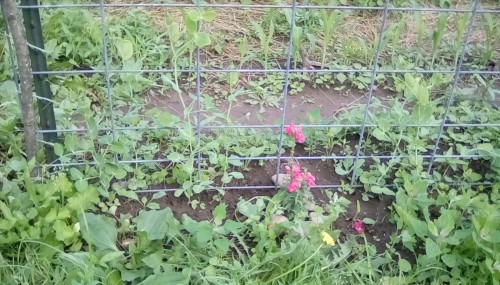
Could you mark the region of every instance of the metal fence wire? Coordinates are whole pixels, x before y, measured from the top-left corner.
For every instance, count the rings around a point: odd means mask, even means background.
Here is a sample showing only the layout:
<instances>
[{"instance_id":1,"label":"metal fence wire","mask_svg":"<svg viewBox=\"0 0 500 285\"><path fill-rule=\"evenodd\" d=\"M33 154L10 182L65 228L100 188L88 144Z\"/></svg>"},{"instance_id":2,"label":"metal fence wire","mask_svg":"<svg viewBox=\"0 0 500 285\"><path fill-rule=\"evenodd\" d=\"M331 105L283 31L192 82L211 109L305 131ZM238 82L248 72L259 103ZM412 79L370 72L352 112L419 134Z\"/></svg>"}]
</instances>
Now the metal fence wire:
<instances>
[{"instance_id":1,"label":"metal fence wire","mask_svg":"<svg viewBox=\"0 0 500 285\"><path fill-rule=\"evenodd\" d=\"M22 11L32 62L40 121L39 138L47 153L47 162L42 167L78 168L88 172L91 166L102 170L94 175L106 184L121 179L142 179L134 169L144 167L152 173L166 171L163 176L177 176L171 181L137 183L133 189L139 192L176 191L187 185L198 189L276 189L274 183L231 183L227 178L230 169L250 168L244 176L263 175L254 169L268 165L269 175L283 173L283 163L290 160L331 163L331 175L339 178L324 183L320 180L314 188L365 187L366 183L359 179L359 169L366 169L375 163L389 167L388 176L406 161L421 160L422 169L431 175L436 169L436 164L459 160L485 159L485 152L446 151L451 143L442 140L455 130L488 129L499 133L500 121L476 119L460 121L460 116L449 113L464 99L458 96L466 80L477 79L472 94L478 94L479 82L496 81L499 74L495 59L500 26L492 34L493 51L486 59L474 61L485 51L475 52L469 43L479 28L483 15L491 15L494 25L498 25L499 4L493 1L487 5L478 0L460 6L398 5L404 1L385 1L383 6L327 5L338 1L312 1L323 5L294 0L284 4L226 3L173 3L169 1L151 1L147 3L126 3L122 1L81 1L69 4L50 1L22 0L18 8ZM388 45L397 23L393 19L404 15L423 15L428 13L438 15L453 15L462 22L443 22L457 30L455 56L445 64L386 64L382 58L392 58L393 63L406 55L392 55ZM305 27L318 19L305 16L313 12L340 16L352 13L378 19L376 27L364 27L373 30L372 42L367 44L369 58L362 65L354 61L341 63L328 55L335 45L324 48L330 61L308 65L300 49L313 53L307 44L313 39L304 34ZM230 9L263 15L274 10L284 17L261 22L260 29L268 31L262 38L250 28L239 32L240 39L253 37L261 44L258 56L267 53L265 45L278 43L285 52L281 57L251 65L211 62L216 38L225 35L201 32L211 26L212 18L227 14ZM301 76L316 78L330 76L333 86L347 85L335 80L363 76L364 84L361 93L360 103L316 120L310 119L297 120L289 101L292 96L307 95L307 90L292 95L293 84L300 81ZM389 80L399 80L407 85L398 91L407 96L409 77L431 84L436 75L448 79L435 96L431 119L396 123L376 117L389 111L379 97ZM208 77L234 76L232 87L244 81L260 84L255 77L266 78L279 75L279 94L262 95L279 98L272 104L263 106L263 123L236 124L225 115L236 100L231 92L241 91L245 96L254 91L245 89L248 85L229 90L222 102L214 103L215 94L210 94L216 83ZM116 15L125 19L129 12L153 15L153 11L161 16L195 10L195 32L192 38L185 37L191 28L173 16L174 28L150 26L151 34L156 29L162 30L159 41L145 44L147 49L162 44L165 54L140 54L130 32L117 26ZM424 146L400 149L400 144L411 145L408 141L385 139L372 133L375 129L397 134L409 129L435 131ZM290 154L285 129L293 122L303 128L308 140L305 146ZM322 151L313 151L314 135L320 134L333 139L344 132L350 152L338 146ZM167 111L174 102L183 107L177 114L161 111L152 102L140 103L135 98L154 93L165 101ZM63 11L85 11L97 22L77 23L81 18L74 19L76 30L57 21L71 22ZM228 146L215 145L216 139L235 139L232 143L255 151L244 155L233 152ZM80 33L85 38L97 26L100 39L80 38L75 42L53 33ZM440 48L439 27L433 30L430 42L415 40L420 47ZM81 98L97 94L100 107L84 111ZM401 117L409 117L421 103L406 103L393 99L406 113ZM175 143L167 138L178 134L184 144L169 152L164 150ZM81 49L101 45L100 55L86 61L94 51ZM149 55L163 58L161 64L137 64L147 62ZM270 24L277 30L278 24L287 29L278 36L272 36ZM246 20L225 17L227 27ZM336 106L318 105L319 112L326 113ZM420 33L419 27L403 23L410 32ZM336 172L336 165L345 162L346 173ZM139 88L127 86L131 81L151 86ZM207 118L209 106L220 116ZM122 47L116 43L116 34L123 35ZM362 41L350 46L354 49L364 49ZM390 177L378 186L391 187ZM371 144L387 144L380 150L375 150ZM70 56L69 45L81 53ZM346 91L325 89L327 95ZM333 38L339 37L337 27L332 27ZM195 42L187 47L181 44L182 40ZM478 182L485 184L496 182L494 178ZM72 64L57 64L63 57ZM264 140L261 145L243 140ZM494 95L498 87L495 82L490 87ZM497 159L498 153L491 152L488 158ZM415 56L426 56L421 49ZM318 28L329 24L319 21ZM224 57L224 45L218 52ZM401 98L395 93L388 93L395 98ZM90 81L95 90L89 92ZM218 181L214 185L202 181ZM140 107L143 113L133 110ZM128 119L126 114L136 114ZM277 123L270 123L270 116ZM391 42L397 45L401 39ZM176 58L176 52L184 56ZM181 91L181 95L171 89Z\"/></svg>"}]
</instances>

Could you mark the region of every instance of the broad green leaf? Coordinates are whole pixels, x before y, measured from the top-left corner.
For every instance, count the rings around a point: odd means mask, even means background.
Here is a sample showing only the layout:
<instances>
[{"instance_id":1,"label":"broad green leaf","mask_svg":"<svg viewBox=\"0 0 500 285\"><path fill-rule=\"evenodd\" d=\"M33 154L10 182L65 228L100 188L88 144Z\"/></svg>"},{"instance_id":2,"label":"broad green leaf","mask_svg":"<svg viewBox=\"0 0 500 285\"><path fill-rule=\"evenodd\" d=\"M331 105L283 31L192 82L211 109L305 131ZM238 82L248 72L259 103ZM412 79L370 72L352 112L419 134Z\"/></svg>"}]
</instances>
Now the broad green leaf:
<instances>
[{"instance_id":1,"label":"broad green leaf","mask_svg":"<svg viewBox=\"0 0 500 285\"><path fill-rule=\"evenodd\" d=\"M434 258L438 256L441 252L439 247L437 243L433 240L429 238L427 238L425 242L425 246L426 254L428 258Z\"/></svg>"},{"instance_id":2,"label":"broad green leaf","mask_svg":"<svg viewBox=\"0 0 500 285\"><path fill-rule=\"evenodd\" d=\"M202 17L202 15L199 10L189 10L187 13L188 16L190 20L191 20L195 22L199 21Z\"/></svg>"},{"instance_id":3,"label":"broad green leaf","mask_svg":"<svg viewBox=\"0 0 500 285\"><path fill-rule=\"evenodd\" d=\"M375 128L372 133L372 134L377 140L391 142L391 140L389 136L381 130L379 128Z\"/></svg>"},{"instance_id":4,"label":"broad green leaf","mask_svg":"<svg viewBox=\"0 0 500 285\"><path fill-rule=\"evenodd\" d=\"M89 185L88 186L88 181L84 179L82 179L75 182L75 189L76 187L77 191L82 192L86 190L87 190L87 189Z\"/></svg>"},{"instance_id":5,"label":"broad green leaf","mask_svg":"<svg viewBox=\"0 0 500 285\"><path fill-rule=\"evenodd\" d=\"M70 175L72 180L74 181L79 180L84 178L84 176L79 170L75 168L71 168L70 171Z\"/></svg>"},{"instance_id":6,"label":"broad green leaf","mask_svg":"<svg viewBox=\"0 0 500 285\"><path fill-rule=\"evenodd\" d=\"M118 40L115 44L119 55L124 61L130 59L132 56L134 51L134 47L132 42L129 40Z\"/></svg>"},{"instance_id":7,"label":"broad green leaf","mask_svg":"<svg viewBox=\"0 0 500 285\"><path fill-rule=\"evenodd\" d=\"M111 250L118 251L118 248L116 247L117 237L117 231L115 223L113 219L106 217L102 215L98 215L91 213L84 213L79 217L80 229L83 238L90 244L96 246L96 248L104 250L108 249Z\"/></svg>"},{"instance_id":8,"label":"broad green leaf","mask_svg":"<svg viewBox=\"0 0 500 285\"><path fill-rule=\"evenodd\" d=\"M213 235L211 229L203 227L203 228L196 232L196 238L198 243L204 245L213 238Z\"/></svg>"},{"instance_id":9,"label":"broad green leaf","mask_svg":"<svg viewBox=\"0 0 500 285\"><path fill-rule=\"evenodd\" d=\"M207 10L209 11L204 11L202 14L202 20L205 21L209 22L215 20L217 15L215 11L211 10Z\"/></svg>"},{"instance_id":10,"label":"broad green leaf","mask_svg":"<svg viewBox=\"0 0 500 285\"><path fill-rule=\"evenodd\" d=\"M92 117L88 118L87 119L88 137L90 139L96 139L97 137L98 131L97 124L94 118Z\"/></svg>"},{"instance_id":11,"label":"broad green leaf","mask_svg":"<svg viewBox=\"0 0 500 285\"><path fill-rule=\"evenodd\" d=\"M237 156L232 154L227 160L229 164L233 165L234 166L242 166L243 164L243 162L239 159L241 158Z\"/></svg>"},{"instance_id":12,"label":"broad green leaf","mask_svg":"<svg viewBox=\"0 0 500 285\"><path fill-rule=\"evenodd\" d=\"M27 166L27 162L24 160L20 160L13 158L15 159L11 159L9 163L9 167L13 170L17 172L23 171L26 166Z\"/></svg>"},{"instance_id":13,"label":"broad green leaf","mask_svg":"<svg viewBox=\"0 0 500 285\"><path fill-rule=\"evenodd\" d=\"M370 218L364 218L363 221L363 223L371 225L375 224L376 221Z\"/></svg>"},{"instance_id":14,"label":"broad green leaf","mask_svg":"<svg viewBox=\"0 0 500 285\"><path fill-rule=\"evenodd\" d=\"M173 43L175 43L179 40L180 36L180 32L179 25L175 22L168 25L167 28L169 40Z\"/></svg>"},{"instance_id":15,"label":"broad green leaf","mask_svg":"<svg viewBox=\"0 0 500 285\"><path fill-rule=\"evenodd\" d=\"M157 192L153 195L152 200L156 200L161 198L165 196L166 194L166 192L162 191L161 192Z\"/></svg>"},{"instance_id":16,"label":"broad green leaf","mask_svg":"<svg viewBox=\"0 0 500 285\"><path fill-rule=\"evenodd\" d=\"M406 260L404 259L400 259L398 262L399 267L402 272L407 272L411 271L412 267L410 263Z\"/></svg>"},{"instance_id":17,"label":"broad green leaf","mask_svg":"<svg viewBox=\"0 0 500 285\"><path fill-rule=\"evenodd\" d=\"M194 193L198 194L202 192L205 188L205 186L197 184L195 186L194 184L192 189Z\"/></svg>"},{"instance_id":18,"label":"broad green leaf","mask_svg":"<svg viewBox=\"0 0 500 285\"><path fill-rule=\"evenodd\" d=\"M342 73L339 73L336 75L337 81L338 79L341 84L345 82L347 79L346 75Z\"/></svg>"},{"instance_id":19,"label":"broad green leaf","mask_svg":"<svg viewBox=\"0 0 500 285\"><path fill-rule=\"evenodd\" d=\"M150 268L155 269L159 267L163 262L163 258L165 257L163 251L158 251L154 253L149 255L142 259L142 262L144 262L144 264Z\"/></svg>"},{"instance_id":20,"label":"broad green leaf","mask_svg":"<svg viewBox=\"0 0 500 285\"><path fill-rule=\"evenodd\" d=\"M195 44L196 46L201 48L202 47L210 45L211 43L210 35L206 32L197 32L195 36Z\"/></svg>"},{"instance_id":21,"label":"broad green leaf","mask_svg":"<svg viewBox=\"0 0 500 285\"><path fill-rule=\"evenodd\" d=\"M419 220L412 216L407 212L400 206L396 204L393 205L397 212L399 216L403 221L406 226L410 228L417 236L421 238L425 238L427 234L427 223L423 221Z\"/></svg>"},{"instance_id":22,"label":"broad green leaf","mask_svg":"<svg viewBox=\"0 0 500 285\"><path fill-rule=\"evenodd\" d=\"M233 234L238 234L240 231L244 226L242 223L234 221L235 220L227 219L224 224L224 228L230 232L235 233Z\"/></svg>"},{"instance_id":23,"label":"broad green leaf","mask_svg":"<svg viewBox=\"0 0 500 285\"><path fill-rule=\"evenodd\" d=\"M173 219L173 214L170 208L166 208L162 210L153 210L147 211L141 210L136 220L137 224L137 231L142 231L146 232L148 240L160 240L165 238L168 232L168 228L167 219Z\"/></svg>"},{"instance_id":24,"label":"broad green leaf","mask_svg":"<svg viewBox=\"0 0 500 285\"><path fill-rule=\"evenodd\" d=\"M174 127L178 124L180 120L179 117L176 116L168 112L161 112L156 115L156 122L160 125L164 127Z\"/></svg>"},{"instance_id":25,"label":"broad green leaf","mask_svg":"<svg viewBox=\"0 0 500 285\"><path fill-rule=\"evenodd\" d=\"M54 143L53 147L54 149L55 154L60 157L64 155L64 149L62 145L58 143Z\"/></svg>"},{"instance_id":26,"label":"broad green leaf","mask_svg":"<svg viewBox=\"0 0 500 285\"><path fill-rule=\"evenodd\" d=\"M186 159L185 158L182 154L181 154L177 152L173 152L167 155L167 159L175 163L180 162Z\"/></svg>"},{"instance_id":27,"label":"broad green leaf","mask_svg":"<svg viewBox=\"0 0 500 285\"><path fill-rule=\"evenodd\" d=\"M224 219L225 219L227 214L226 209L227 205L225 203L221 203L216 207L215 208L213 211L214 220L215 224L220 225Z\"/></svg>"},{"instance_id":28,"label":"broad green leaf","mask_svg":"<svg viewBox=\"0 0 500 285\"><path fill-rule=\"evenodd\" d=\"M231 182L232 178L232 176L229 176L228 173L225 172L221 178L221 182L227 184Z\"/></svg>"},{"instance_id":29,"label":"broad green leaf","mask_svg":"<svg viewBox=\"0 0 500 285\"><path fill-rule=\"evenodd\" d=\"M378 194L384 194L390 196L394 196L395 194L395 192L391 190L386 187L384 187L372 186L370 189L371 192Z\"/></svg>"},{"instance_id":30,"label":"broad green leaf","mask_svg":"<svg viewBox=\"0 0 500 285\"><path fill-rule=\"evenodd\" d=\"M198 31L197 21L194 21L190 18L189 13L189 12L187 13L183 10L182 9L183 18L187 33L190 35L195 35ZM199 14L199 12L197 11L195 12ZM191 12L192 14L194 13L192 12ZM193 14L192 16L194 16Z\"/></svg>"},{"instance_id":31,"label":"broad green leaf","mask_svg":"<svg viewBox=\"0 0 500 285\"><path fill-rule=\"evenodd\" d=\"M178 285L189 284L189 278L182 273L178 272L163 272L161 273L155 274L150 276L140 283L138 284L141 285Z\"/></svg>"},{"instance_id":32,"label":"broad green leaf","mask_svg":"<svg viewBox=\"0 0 500 285\"><path fill-rule=\"evenodd\" d=\"M56 239L60 241L65 241L72 238L74 236L76 232L75 231L72 227L67 225L63 220L56 220L53 225L53 229L54 229L56 235Z\"/></svg>"},{"instance_id":33,"label":"broad green leaf","mask_svg":"<svg viewBox=\"0 0 500 285\"><path fill-rule=\"evenodd\" d=\"M240 172L231 172L228 174L237 179L244 179L244 177L242 173Z\"/></svg>"},{"instance_id":34,"label":"broad green leaf","mask_svg":"<svg viewBox=\"0 0 500 285\"><path fill-rule=\"evenodd\" d=\"M124 252L122 251L111 251L113 252L109 252L102 256L103 257L99 260L99 264L102 266L107 267L107 264L112 261L119 258L123 258Z\"/></svg>"},{"instance_id":35,"label":"broad green leaf","mask_svg":"<svg viewBox=\"0 0 500 285\"><path fill-rule=\"evenodd\" d=\"M418 124L423 124L427 123L434 118L433 115L433 110L431 106L432 105L425 105L417 104L413 110L411 116L411 120Z\"/></svg>"},{"instance_id":36,"label":"broad green leaf","mask_svg":"<svg viewBox=\"0 0 500 285\"><path fill-rule=\"evenodd\" d=\"M448 267L453 268L456 264L456 260L457 262L456 256L452 254L444 254L441 258L441 259Z\"/></svg>"},{"instance_id":37,"label":"broad green leaf","mask_svg":"<svg viewBox=\"0 0 500 285\"><path fill-rule=\"evenodd\" d=\"M229 241L225 238L219 238L214 241L214 245L220 250L223 252L225 252L229 251L229 247L230 245Z\"/></svg>"},{"instance_id":38,"label":"broad green leaf","mask_svg":"<svg viewBox=\"0 0 500 285\"><path fill-rule=\"evenodd\" d=\"M104 282L104 285L123 285L124 283L121 276L119 271L115 270L112 271L112 272L106 275L106 278Z\"/></svg>"}]
</instances>

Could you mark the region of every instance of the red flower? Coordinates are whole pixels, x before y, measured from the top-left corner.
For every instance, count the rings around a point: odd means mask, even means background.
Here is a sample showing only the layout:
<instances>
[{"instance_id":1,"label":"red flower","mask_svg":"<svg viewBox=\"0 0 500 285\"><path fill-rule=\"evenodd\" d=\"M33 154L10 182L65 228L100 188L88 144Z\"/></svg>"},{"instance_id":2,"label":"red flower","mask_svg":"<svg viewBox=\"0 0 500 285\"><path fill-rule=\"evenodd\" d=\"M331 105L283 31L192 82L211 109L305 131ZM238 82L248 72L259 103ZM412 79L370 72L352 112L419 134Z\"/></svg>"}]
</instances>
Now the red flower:
<instances>
[{"instance_id":1,"label":"red flower","mask_svg":"<svg viewBox=\"0 0 500 285\"><path fill-rule=\"evenodd\" d=\"M305 136L303 135L301 127L297 127L297 129L294 124L290 124L289 126L285 128L285 133L291 137L295 137L295 141L298 143L304 143L305 141Z\"/></svg>"},{"instance_id":2,"label":"red flower","mask_svg":"<svg viewBox=\"0 0 500 285\"><path fill-rule=\"evenodd\" d=\"M295 132L295 128L294 124L290 124L285 130L286 133L290 136L294 136L296 131Z\"/></svg>"},{"instance_id":3,"label":"red flower","mask_svg":"<svg viewBox=\"0 0 500 285\"><path fill-rule=\"evenodd\" d=\"M363 221L359 220L357 220L353 223L353 227L355 231L359 234L365 233L364 232L364 225Z\"/></svg>"},{"instance_id":4,"label":"red flower","mask_svg":"<svg viewBox=\"0 0 500 285\"><path fill-rule=\"evenodd\" d=\"M292 192L290 193L296 192L300 187L301 182L300 184L300 182L296 180L292 180L290 184L289 184L287 188L289 192Z\"/></svg>"},{"instance_id":5,"label":"red flower","mask_svg":"<svg viewBox=\"0 0 500 285\"><path fill-rule=\"evenodd\" d=\"M305 141L305 137L302 133L297 131L295 134L295 139L297 143L304 143Z\"/></svg>"},{"instance_id":6,"label":"red flower","mask_svg":"<svg viewBox=\"0 0 500 285\"><path fill-rule=\"evenodd\" d=\"M305 179L308 186L309 187L316 186L315 179L315 178L311 173L307 172L305 175Z\"/></svg>"}]
</instances>

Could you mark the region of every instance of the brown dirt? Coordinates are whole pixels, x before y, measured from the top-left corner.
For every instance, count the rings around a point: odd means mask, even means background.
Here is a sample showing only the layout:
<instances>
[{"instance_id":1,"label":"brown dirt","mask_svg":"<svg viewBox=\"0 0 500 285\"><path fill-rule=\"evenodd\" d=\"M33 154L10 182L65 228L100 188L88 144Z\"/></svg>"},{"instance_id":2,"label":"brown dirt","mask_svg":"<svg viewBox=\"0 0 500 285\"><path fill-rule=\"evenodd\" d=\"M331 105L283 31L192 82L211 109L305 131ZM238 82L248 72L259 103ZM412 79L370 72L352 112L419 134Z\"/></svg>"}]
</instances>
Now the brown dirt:
<instances>
[{"instance_id":1,"label":"brown dirt","mask_svg":"<svg viewBox=\"0 0 500 285\"><path fill-rule=\"evenodd\" d=\"M342 92L326 89L317 89L306 86L303 92L293 95L287 96L285 122L303 122L307 117L308 113L317 108L320 109L321 118L329 118L348 108L362 104L366 104L366 95L356 90L350 90ZM281 121L282 117L283 108L265 107L265 111L261 114L259 105L251 105L240 100L230 105L227 101L220 102L216 108L215 112L231 118L232 124L237 125L275 124ZM174 92L163 94L150 92L145 97L146 105L146 109L156 108L182 117L184 109L179 96L181 96L186 106L192 106L196 111L196 104L195 100L187 95L179 95ZM385 91L374 91L373 96L383 100L388 100L393 96ZM203 113L205 118L211 113L204 111Z\"/></svg>"},{"instance_id":2,"label":"brown dirt","mask_svg":"<svg viewBox=\"0 0 500 285\"><path fill-rule=\"evenodd\" d=\"M272 162L264 163L261 167L257 162L250 162L248 171L244 171L245 179L232 182L230 186L256 186L250 190L226 190L223 195L216 191L207 191L194 196L189 199L184 196L175 197L173 192L169 192L163 197L155 201L163 208L168 207L172 209L175 217L179 220L184 213L197 221L213 219L212 210L223 201L227 206L227 218L234 218L237 204L241 199L247 200L257 196L274 196L278 191L274 189L259 189L260 186L273 186L270 176L276 171L276 164ZM389 222L391 198L387 197L374 198L367 201L362 201L361 188L352 195L340 192L338 194L352 202L346 212L332 225L334 229L341 230L340 240L345 239L348 234L356 234L352 226L354 220L368 218L375 220L375 225L365 225L367 240L375 245L377 252L382 253L390 241L390 237L396 230L396 226ZM336 185L340 184L341 177L335 173L333 164L327 161L313 160L301 160L301 165L309 171L316 177L318 185ZM122 200L121 205L118 209L116 215L129 214L136 216L143 206L136 201L128 200ZM340 191L337 189L312 189L316 202L320 205L328 204L329 200L324 191ZM200 203L194 209L189 202L196 200ZM139 194L151 198L152 194ZM358 202L360 206L358 213L357 208Z\"/></svg>"}]
</instances>

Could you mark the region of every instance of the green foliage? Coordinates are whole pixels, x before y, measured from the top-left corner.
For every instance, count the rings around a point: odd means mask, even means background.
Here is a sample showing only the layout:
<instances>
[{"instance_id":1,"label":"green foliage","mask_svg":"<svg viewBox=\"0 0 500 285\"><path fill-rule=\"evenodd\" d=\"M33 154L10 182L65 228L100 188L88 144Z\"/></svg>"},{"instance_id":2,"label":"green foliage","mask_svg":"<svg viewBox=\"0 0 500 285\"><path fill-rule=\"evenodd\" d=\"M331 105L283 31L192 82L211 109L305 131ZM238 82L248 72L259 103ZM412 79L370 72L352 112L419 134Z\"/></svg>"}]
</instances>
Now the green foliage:
<instances>
[{"instance_id":1,"label":"green foliage","mask_svg":"<svg viewBox=\"0 0 500 285\"><path fill-rule=\"evenodd\" d=\"M235 218L226 204L221 202L205 220L197 221L186 215L177 220L170 208L161 208L158 200L165 195L162 191L149 198L136 193L156 187L179 187L174 196L185 196L191 208L206 208L196 197L209 187L237 183L253 174L251 168L265 163L245 158L273 156L285 150L279 148L279 136L270 129L229 128L198 133L193 126L231 124L230 107L240 103L258 105L262 113L281 106L285 79L284 72L262 76L227 73L201 75L220 98L203 89L200 101L191 92L196 83L194 75L180 72L194 67L194 53L198 47L206 57L213 49L223 55L226 42L236 41L239 54L223 68L244 68L255 61L265 68L282 68L287 53L283 43L290 39L291 9L269 10L261 19L252 19L247 35L220 37L211 25L221 13L206 9L186 9L181 12L182 22L168 11L163 27L153 20L149 10L139 9L108 13L102 28L98 11L79 9L47 9L43 14L45 48L50 70L70 70L78 68L104 69L102 33L107 33L108 68L135 71L109 75L109 95L103 74L49 76L59 128L87 128L85 135L65 133L53 146L62 164L80 164L48 174L43 168L38 181L28 176L35 163L23 161L17 91L4 35L0 36L0 187L0 284L231 284L407 284L464 283L499 284L499 217L500 133L497 127L445 127L431 174L425 171L440 129L431 126L443 120L452 74L378 74L375 87L393 90L395 99L385 102L372 98L361 153L365 159L353 160L359 129L334 126L361 124L364 120L364 105L346 109L331 119L320 116L321 106L307 114L306 124L332 124L329 128L303 130L308 139L304 149L312 154L351 156L334 162L331 168L341 180L340 192L327 192L328 204L312 205L282 190L272 197L258 197L237 203ZM421 12L397 14L380 39L352 33L345 24L349 17L369 17L371 13L348 13L336 10L297 9L292 60L297 63L297 48L305 46L312 60L317 59L323 68L357 70L349 73L289 74L289 95L301 94L307 86L337 90L368 90L376 45L382 41L381 69L447 68L458 59L469 17L440 14L435 27L428 26ZM398 227L381 254L366 240L370 233L358 237L331 226L347 212L350 202L341 195L358 191L348 187L352 173L361 187L361 198L366 201L388 196L392 199L390 220ZM485 100L497 97L497 78L475 76L461 80L448 113L447 123L499 124L500 112ZM492 15L484 14L480 23L486 34L485 43L469 45L467 53L473 67L495 59L499 25ZM179 96L180 114L157 108L145 108L149 94ZM408 47L400 45L409 17L415 20L416 44ZM386 1L311 1L320 5L383 6ZM121 203L118 198L139 201L139 213L116 216ZM173 73L145 74L136 70L171 68ZM451 1L434 1L423 4L449 8ZM199 65L217 68L219 63L208 58ZM329 234L337 244L331 248L321 235ZM452 41L446 41L451 23L456 27ZM418 5L413 1L394 1L390 5ZM125 127L148 128L154 125L161 128L134 131ZM227 113L220 111L225 99L230 103ZM123 127L114 133L100 130ZM367 224L375 222L367 216L363 221ZM127 162L138 160L149 161L141 164ZM108 110L114 110L113 125ZM381 154L388 159L370 158ZM412 253L403 257L403 249ZM484 182L492 185L473 186Z\"/></svg>"},{"instance_id":2,"label":"green foliage","mask_svg":"<svg viewBox=\"0 0 500 285\"><path fill-rule=\"evenodd\" d=\"M76 216L83 211L93 208L99 201L99 190L94 186L88 185L83 189L78 190L78 187L69 180L67 175L63 173L57 174L42 183L34 183L29 176L30 170L33 166L20 159L12 159L3 169L4 173L18 176L14 181L3 177L0 205L1 218L0 229L0 247L6 249L17 246L20 241L27 240L35 240L49 244L55 244L60 243L72 251L80 250L82 245L80 241L79 224Z\"/></svg>"}]
</instances>

